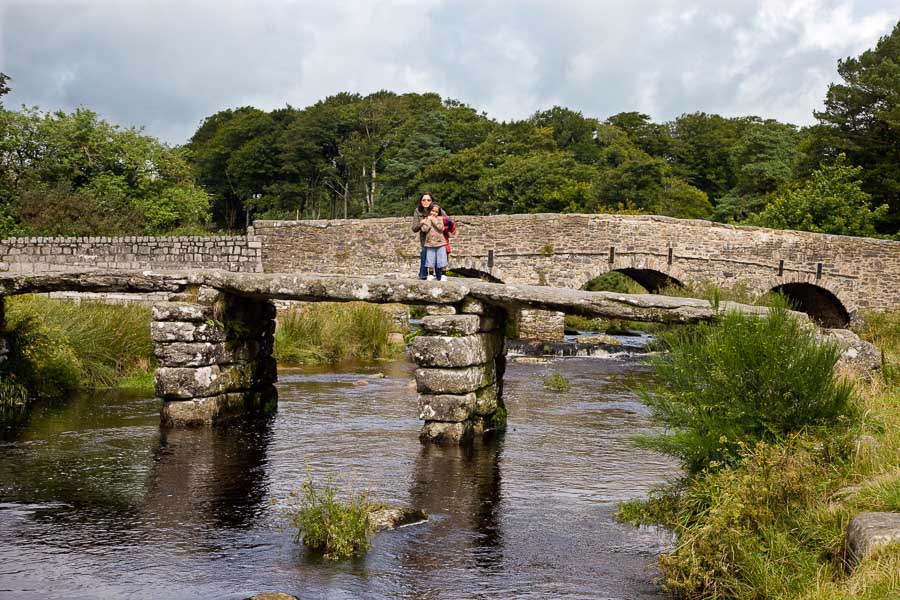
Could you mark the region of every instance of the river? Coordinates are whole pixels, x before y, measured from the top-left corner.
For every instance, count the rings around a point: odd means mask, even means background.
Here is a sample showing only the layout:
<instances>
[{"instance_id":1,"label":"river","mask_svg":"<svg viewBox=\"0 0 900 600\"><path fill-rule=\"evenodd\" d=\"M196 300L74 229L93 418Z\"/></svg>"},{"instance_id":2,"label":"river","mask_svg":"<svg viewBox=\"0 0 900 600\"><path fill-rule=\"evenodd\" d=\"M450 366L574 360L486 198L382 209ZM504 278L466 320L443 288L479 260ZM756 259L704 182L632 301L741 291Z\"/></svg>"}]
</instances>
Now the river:
<instances>
[{"instance_id":1,"label":"river","mask_svg":"<svg viewBox=\"0 0 900 600\"><path fill-rule=\"evenodd\" d=\"M648 376L638 358L563 358L544 365L511 360L504 380L510 427L505 436L467 449L420 445L412 365L404 361L280 371L278 412L264 422L211 430L160 430L157 402L150 398L98 391L34 409L28 422L0 440L0 598L32 599L57 598L239 599L264 591L286 591L306 598L612 598L633 600L666 598L653 582L655 556L672 542L666 532L617 524L612 517L616 501L645 496L652 487L677 475L677 466L668 458L632 447L629 436L649 428L647 411L631 390ZM429 522L378 534L367 556L344 562L327 561L298 544L284 517L288 497L308 476L346 490L366 491L372 499L424 508L431 516ZM573 389L562 394L543 390L541 378L553 368L569 378Z\"/></svg>"}]
</instances>

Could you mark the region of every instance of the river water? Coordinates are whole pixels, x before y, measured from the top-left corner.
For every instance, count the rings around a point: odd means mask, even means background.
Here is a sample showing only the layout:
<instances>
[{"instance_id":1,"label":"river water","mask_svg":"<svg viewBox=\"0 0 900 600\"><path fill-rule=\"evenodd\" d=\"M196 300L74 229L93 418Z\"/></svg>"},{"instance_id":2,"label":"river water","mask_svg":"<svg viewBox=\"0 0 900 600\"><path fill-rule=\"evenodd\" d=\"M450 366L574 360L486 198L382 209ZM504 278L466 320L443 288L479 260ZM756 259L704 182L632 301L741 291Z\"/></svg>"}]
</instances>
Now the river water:
<instances>
[{"instance_id":1,"label":"river water","mask_svg":"<svg viewBox=\"0 0 900 600\"><path fill-rule=\"evenodd\" d=\"M647 412L630 390L648 376L638 359L564 358L541 364L510 361L505 380L510 430L501 438L466 449L420 445L412 365L404 361L280 371L278 412L265 422L212 430L160 430L157 402L150 398L96 392L34 409L28 422L0 440L0 599L68 598L239 599L264 591L287 591L304 598L618 598L631 600L665 598L653 582L655 556L672 541L664 532L618 524L611 518L617 501L638 497L677 474L677 467L665 457L631 447L628 437L648 428ZM344 562L328 561L297 544L284 518L286 500L307 476L345 490L366 491L372 499L424 508L432 516L428 522L378 534L367 556ZM544 391L541 378L552 369L561 371L573 384L569 393Z\"/></svg>"}]
</instances>

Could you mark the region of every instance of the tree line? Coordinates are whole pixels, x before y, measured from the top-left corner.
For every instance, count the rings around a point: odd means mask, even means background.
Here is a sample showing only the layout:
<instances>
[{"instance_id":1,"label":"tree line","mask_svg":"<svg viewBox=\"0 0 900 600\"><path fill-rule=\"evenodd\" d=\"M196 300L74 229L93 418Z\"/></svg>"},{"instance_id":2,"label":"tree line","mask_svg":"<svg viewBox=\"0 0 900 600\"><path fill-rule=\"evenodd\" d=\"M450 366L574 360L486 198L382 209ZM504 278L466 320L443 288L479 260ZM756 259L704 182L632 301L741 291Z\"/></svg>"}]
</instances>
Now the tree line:
<instances>
[{"instance_id":1,"label":"tree line","mask_svg":"<svg viewBox=\"0 0 900 600\"><path fill-rule=\"evenodd\" d=\"M302 110L289 106L268 112L251 107L224 110L205 118L186 145L173 149L136 130L113 127L84 108L71 113L0 109L0 226L5 234L154 233L208 229L239 230L249 218L360 218L409 215L417 196L428 189L452 214L492 214L534 212L634 212L852 235L897 237L900 230L900 23L873 48L837 64L842 81L829 86L822 111L814 113L817 123L806 128L752 116L731 118L700 112L684 114L666 123L656 123L640 112L622 112L602 120L558 105L519 121L499 122L460 102L429 93L334 94ZM0 73L0 98L8 89L8 78Z\"/></svg>"}]
</instances>

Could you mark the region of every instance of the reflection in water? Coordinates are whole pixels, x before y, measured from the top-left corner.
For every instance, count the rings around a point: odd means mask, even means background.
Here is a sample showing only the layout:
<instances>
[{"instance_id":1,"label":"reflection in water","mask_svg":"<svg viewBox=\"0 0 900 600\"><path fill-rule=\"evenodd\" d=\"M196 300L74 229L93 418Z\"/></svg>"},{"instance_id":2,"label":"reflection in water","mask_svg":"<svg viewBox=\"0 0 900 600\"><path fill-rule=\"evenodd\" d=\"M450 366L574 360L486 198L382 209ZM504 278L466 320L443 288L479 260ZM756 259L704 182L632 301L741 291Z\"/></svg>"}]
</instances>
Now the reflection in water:
<instances>
[{"instance_id":1,"label":"reflection in water","mask_svg":"<svg viewBox=\"0 0 900 600\"><path fill-rule=\"evenodd\" d=\"M143 506L162 526L173 526L186 522L203 522L213 527L242 528L250 527L259 515L267 492L266 453L271 440L272 417L263 419L241 421L225 427L180 429L162 428L159 445L154 454Z\"/></svg>"},{"instance_id":2,"label":"reflection in water","mask_svg":"<svg viewBox=\"0 0 900 600\"><path fill-rule=\"evenodd\" d=\"M428 514L438 516L450 514L455 518L439 518L430 529L436 544L416 548L426 555L412 554L409 558L416 570L435 562L432 552L439 547L441 555L448 551L462 555L472 555L478 569L491 570L502 563L502 534L498 516L501 498L500 456L502 452L502 436L494 436L467 447L424 445L414 465L410 501L413 506L424 509ZM459 536L459 528L471 531L473 536Z\"/></svg>"},{"instance_id":3,"label":"reflection in water","mask_svg":"<svg viewBox=\"0 0 900 600\"><path fill-rule=\"evenodd\" d=\"M283 371L279 385L279 411L269 419L220 429L166 430L159 427L159 404L152 399L97 393L52 406L36 407L28 423L0 449L0 598L242 598L265 590L285 590L307 598L396 598L589 597L661 599L646 568L669 541L665 534L618 525L611 517L616 501L640 496L675 470L664 457L632 448L628 437L647 428L646 410L628 390L645 375L637 364L593 359L564 359L547 366L511 362L504 382L510 429L504 436L465 448L420 445L412 365L402 362ZM308 475L321 484L330 479L342 491L367 491L372 499L424 508L432 515L428 522L377 535L370 553L357 560L333 563L301 548L284 522L281 503ZM549 369L560 370L574 385L568 394L548 394L540 382Z\"/></svg>"}]
</instances>

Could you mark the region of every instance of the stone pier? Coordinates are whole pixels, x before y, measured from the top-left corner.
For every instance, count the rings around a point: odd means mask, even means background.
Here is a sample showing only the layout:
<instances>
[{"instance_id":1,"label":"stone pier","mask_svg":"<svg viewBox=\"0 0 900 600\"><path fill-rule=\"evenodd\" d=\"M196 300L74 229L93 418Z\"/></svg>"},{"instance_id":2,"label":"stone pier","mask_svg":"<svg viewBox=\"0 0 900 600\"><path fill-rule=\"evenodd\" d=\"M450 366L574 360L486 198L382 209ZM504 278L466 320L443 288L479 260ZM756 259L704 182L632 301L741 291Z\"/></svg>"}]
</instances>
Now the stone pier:
<instances>
[{"instance_id":1,"label":"stone pier","mask_svg":"<svg viewBox=\"0 0 900 600\"><path fill-rule=\"evenodd\" d=\"M506 412L502 397L502 379L505 369L504 338L505 312L486 305L477 300L467 299L457 306L437 306L428 308L429 314L421 320L425 334L416 337L408 354L417 367L415 374L419 400L419 418L425 421L419 438L424 442L463 444L469 442L475 435L506 428Z\"/></svg>"},{"instance_id":2,"label":"stone pier","mask_svg":"<svg viewBox=\"0 0 900 600\"><path fill-rule=\"evenodd\" d=\"M217 292L209 288L200 288L195 301L159 303L153 307L151 329L155 355L160 363L155 376L156 395L163 401L161 412L163 426L209 425L247 414L268 412L275 409L277 398L274 384L277 377L276 364L273 356L275 306L268 300L256 300Z\"/></svg>"}]
</instances>

